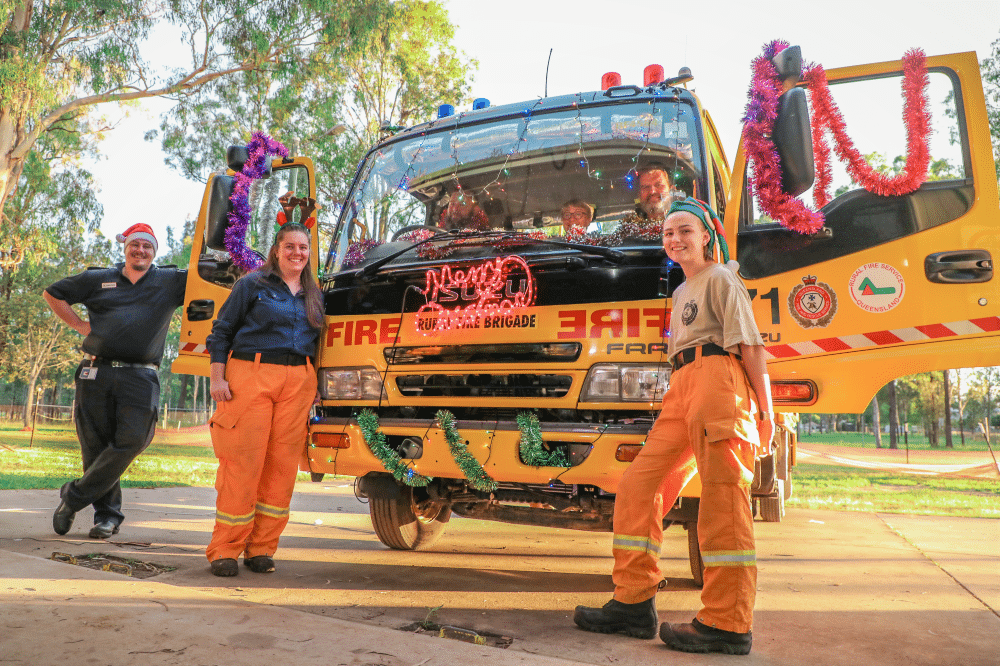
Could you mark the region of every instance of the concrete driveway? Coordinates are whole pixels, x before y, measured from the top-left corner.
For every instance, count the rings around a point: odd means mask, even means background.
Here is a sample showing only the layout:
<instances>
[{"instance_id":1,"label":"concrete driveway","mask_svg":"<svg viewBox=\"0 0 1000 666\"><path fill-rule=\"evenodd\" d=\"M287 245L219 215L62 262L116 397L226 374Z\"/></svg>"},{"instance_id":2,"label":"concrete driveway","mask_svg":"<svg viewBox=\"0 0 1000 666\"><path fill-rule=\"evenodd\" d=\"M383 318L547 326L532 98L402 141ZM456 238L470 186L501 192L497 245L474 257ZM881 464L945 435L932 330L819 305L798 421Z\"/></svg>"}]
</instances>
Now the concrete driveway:
<instances>
[{"instance_id":1,"label":"concrete driveway","mask_svg":"<svg viewBox=\"0 0 1000 666\"><path fill-rule=\"evenodd\" d=\"M611 535L525 527L453 518L441 540L428 552L389 551L373 536L366 505L355 499L349 481L332 479L318 484L300 483L293 500L291 520L277 554L278 572L256 575L243 568L236 579L211 577L204 555L215 515L213 488L125 490L126 524L106 544L86 538L93 516L81 511L70 534L60 538L51 531L51 513L58 501L56 491L0 491L0 614L2 663L58 664L87 655L112 664L290 663L305 664L583 663L620 665L733 663L823 666L868 664L998 666L1000 652L1000 520L790 510L782 523L756 523L759 571L753 652L746 658L672 653L660 643L577 631L571 619L575 604L601 605L611 596ZM666 532L662 562L667 586L656 598L661 621L688 621L699 606L699 592L690 577L685 532L675 527ZM173 569L144 580L49 560L55 552L73 557L104 552ZM453 640L438 639L442 625Z\"/></svg>"}]
</instances>

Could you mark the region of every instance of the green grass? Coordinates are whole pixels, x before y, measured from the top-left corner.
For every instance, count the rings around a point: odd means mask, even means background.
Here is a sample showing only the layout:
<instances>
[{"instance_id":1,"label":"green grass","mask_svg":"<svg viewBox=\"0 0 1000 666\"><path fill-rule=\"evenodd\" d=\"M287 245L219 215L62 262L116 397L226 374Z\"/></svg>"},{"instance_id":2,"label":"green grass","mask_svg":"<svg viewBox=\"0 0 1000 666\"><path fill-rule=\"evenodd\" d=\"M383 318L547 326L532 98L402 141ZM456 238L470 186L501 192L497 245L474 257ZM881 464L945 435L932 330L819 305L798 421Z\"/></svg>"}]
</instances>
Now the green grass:
<instances>
[{"instance_id":1,"label":"green grass","mask_svg":"<svg viewBox=\"0 0 1000 666\"><path fill-rule=\"evenodd\" d=\"M931 477L816 464L798 464L792 471L794 493L787 506L801 508L1000 518L1000 480ZM0 489L55 489L82 473L78 441L73 430L46 427L37 429L30 448L30 434L0 425L0 457ZM210 445L177 445L155 441L133 464L121 480L124 487L213 486L217 464ZM171 433L158 438L167 441L207 441L205 434L190 435ZM828 433L809 438L816 442L821 436L828 445L838 443L836 438L861 437L852 433ZM856 440L843 442L843 446L858 446Z\"/></svg>"},{"instance_id":2,"label":"green grass","mask_svg":"<svg viewBox=\"0 0 1000 666\"><path fill-rule=\"evenodd\" d=\"M866 469L809 464L798 464L792 470L793 496L787 503L787 507L840 510L995 518L1000 518L1000 480L933 477L880 472Z\"/></svg>"},{"instance_id":3,"label":"green grass","mask_svg":"<svg viewBox=\"0 0 1000 666\"><path fill-rule=\"evenodd\" d=\"M807 433L803 431L799 440L801 444L815 443L858 448L875 449L875 436L871 434L848 432ZM956 430L953 434L953 451L988 451L988 445L979 433L974 436L966 431L964 446ZM898 441L898 449L947 451L952 450L945 448L943 435L939 436L939 447L930 447L926 436L910 434L908 438L908 444L904 444L902 436ZM996 439L995 434L991 440L994 451L1000 456L1000 440ZM889 443L889 435L882 433L882 449L888 449Z\"/></svg>"},{"instance_id":4,"label":"green grass","mask_svg":"<svg viewBox=\"0 0 1000 666\"><path fill-rule=\"evenodd\" d=\"M9 427L0 424L0 441L6 448L0 448L0 489L53 489L83 474L79 444L74 431L56 427L38 427L34 434L18 432L19 428ZM211 445L176 445L159 443L155 441L137 458L122 477L121 486L126 487L209 486L214 484L217 463Z\"/></svg>"}]
</instances>

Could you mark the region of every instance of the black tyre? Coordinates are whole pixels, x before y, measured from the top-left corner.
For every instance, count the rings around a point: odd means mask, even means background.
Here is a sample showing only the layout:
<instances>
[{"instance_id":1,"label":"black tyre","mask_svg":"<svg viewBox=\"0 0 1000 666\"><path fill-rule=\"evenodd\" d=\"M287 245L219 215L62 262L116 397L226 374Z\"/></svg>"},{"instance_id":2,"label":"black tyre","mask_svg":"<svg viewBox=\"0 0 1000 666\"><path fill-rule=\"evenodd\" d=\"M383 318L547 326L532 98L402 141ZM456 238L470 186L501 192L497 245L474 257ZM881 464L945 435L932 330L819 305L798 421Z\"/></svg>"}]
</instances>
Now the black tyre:
<instances>
[{"instance_id":1,"label":"black tyre","mask_svg":"<svg viewBox=\"0 0 1000 666\"><path fill-rule=\"evenodd\" d=\"M784 480L776 479L776 497L762 497L758 498L761 518L764 522L780 522L784 515L784 501L785 497L784 490Z\"/></svg>"},{"instance_id":2,"label":"black tyre","mask_svg":"<svg viewBox=\"0 0 1000 666\"><path fill-rule=\"evenodd\" d=\"M700 588L704 586L704 565L701 554L699 544L697 522L689 522L685 524L688 541L689 559L692 573L696 586Z\"/></svg>"},{"instance_id":3,"label":"black tyre","mask_svg":"<svg viewBox=\"0 0 1000 666\"><path fill-rule=\"evenodd\" d=\"M439 539L451 515L451 506L429 501L420 502L415 501L414 488L401 486L397 498L370 497L369 502L371 521L376 534L381 542L388 547L397 550L421 550L429 547Z\"/></svg>"},{"instance_id":4,"label":"black tyre","mask_svg":"<svg viewBox=\"0 0 1000 666\"><path fill-rule=\"evenodd\" d=\"M326 473L318 472L310 472L311 482L321 482L324 478Z\"/></svg>"}]
</instances>

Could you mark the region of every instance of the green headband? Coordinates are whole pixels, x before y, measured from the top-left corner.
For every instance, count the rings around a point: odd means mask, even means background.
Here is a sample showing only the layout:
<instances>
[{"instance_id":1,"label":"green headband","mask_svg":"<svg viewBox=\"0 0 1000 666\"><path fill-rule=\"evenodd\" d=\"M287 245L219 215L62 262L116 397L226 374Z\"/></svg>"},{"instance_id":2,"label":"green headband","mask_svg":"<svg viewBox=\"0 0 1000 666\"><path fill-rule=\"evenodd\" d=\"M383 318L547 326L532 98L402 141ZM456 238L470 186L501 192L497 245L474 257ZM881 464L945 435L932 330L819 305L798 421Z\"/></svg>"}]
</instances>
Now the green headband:
<instances>
[{"instance_id":1,"label":"green headband","mask_svg":"<svg viewBox=\"0 0 1000 666\"><path fill-rule=\"evenodd\" d=\"M687 212L698 218L710 233L709 250L712 251L717 240L721 252L723 264L729 263L730 257L723 227L717 215L708 204L692 197L688 197L681 200L675 200L671 205L667 215L677 212Z\"/></svg>"}]
</instances>

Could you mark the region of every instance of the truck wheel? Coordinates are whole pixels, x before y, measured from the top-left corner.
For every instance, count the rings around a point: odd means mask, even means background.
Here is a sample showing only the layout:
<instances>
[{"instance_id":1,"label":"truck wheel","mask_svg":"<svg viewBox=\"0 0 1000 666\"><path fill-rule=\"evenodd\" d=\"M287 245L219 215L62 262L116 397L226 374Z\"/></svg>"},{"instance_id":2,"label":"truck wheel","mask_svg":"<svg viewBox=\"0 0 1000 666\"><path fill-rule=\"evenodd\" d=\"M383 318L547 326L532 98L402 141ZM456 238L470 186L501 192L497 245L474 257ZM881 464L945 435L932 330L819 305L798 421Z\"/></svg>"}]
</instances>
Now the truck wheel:
<instances>
[{"instance_id":1,"label":"truck wheel","mask_svg":"<svg viewBox=\"0 0 1000 666\"><path fill-rule=\"evenodd\" d=\"M784 515L784 480L777 479L776 497L762 497L758 498L761 518L765 522L780 522Z\"/></svg>"},{"instance_id":2,"label":"truck wheel","mask_svg":"<svg viewBox=\"0 0 1000 666\"><path fill-rule=\"evenodd\" d=\"M690 564L695 584L699 588L703 587L704 581L704 564L701 555L698 537L698 533L697 522L689 522L684 525L687 531L689 556Z\"/></svg>"},{"instance_id":3,"label":"truck wheel","mask_svg":"<svg viewBox=\"0 0 1000 666\"><path fill-rule=\"evenodd\" d=\"M310 477L312 482L322 482L326 474L322 472L310 472Z\"/></svg>"},{"instance_id":4,"label":"truck wheel","mask_svg":"<svg viewBox=\"0 0 1000 666\"><path fill-rule=\"evenodd\" d=\"M380 541L389 548L400 550L418 550L428 548L440 537L451 514L450 506L427 501L418 506L414 499L414 489L409 487L401 487L397 498L369 497L369 503L371 520L375 532Z\"/></svg>"}]
</instances>

